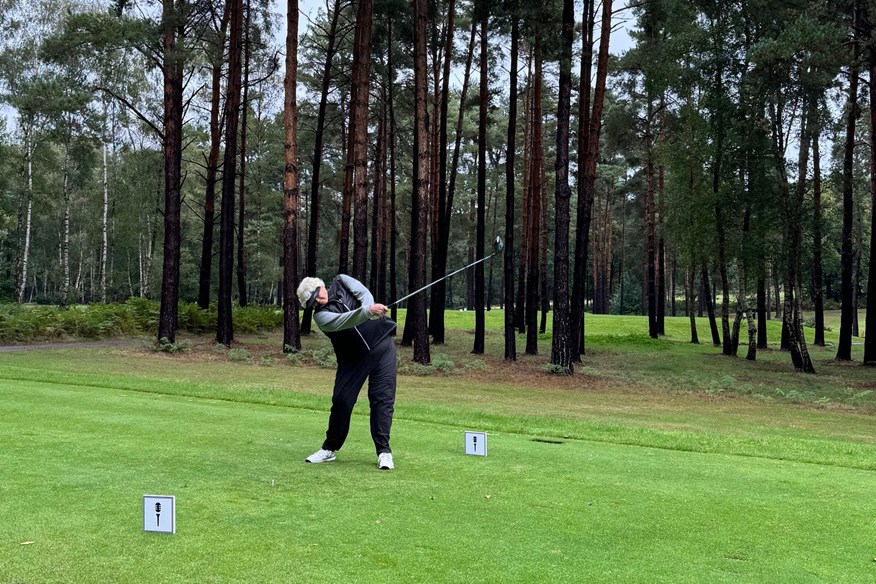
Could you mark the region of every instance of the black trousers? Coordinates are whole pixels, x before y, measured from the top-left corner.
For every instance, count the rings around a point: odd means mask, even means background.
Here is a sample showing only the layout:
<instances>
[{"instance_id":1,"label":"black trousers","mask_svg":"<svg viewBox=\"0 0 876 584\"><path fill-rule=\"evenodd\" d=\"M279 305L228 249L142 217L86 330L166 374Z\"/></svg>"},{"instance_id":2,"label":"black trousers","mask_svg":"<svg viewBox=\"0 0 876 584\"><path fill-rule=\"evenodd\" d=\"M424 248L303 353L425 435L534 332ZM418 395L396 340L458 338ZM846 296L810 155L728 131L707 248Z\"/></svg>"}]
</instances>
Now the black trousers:
<instances>
[{"instance_id":1,"label":"black trousers","mask_svg":"<svg viewBox=\"0 0 876 584\"><path fill-rule=\"evenodd\" d=\"M391 336L387 336L374 347L365 358L355 363L339 365L336 375L328 427L322 449L336 451L342 447L348 435L352 411L364 382L368 379L368 394L370 405L370 428L377 454L391 451L389 444L396 388L396 346Z\"/></svg>"}]
</instances>

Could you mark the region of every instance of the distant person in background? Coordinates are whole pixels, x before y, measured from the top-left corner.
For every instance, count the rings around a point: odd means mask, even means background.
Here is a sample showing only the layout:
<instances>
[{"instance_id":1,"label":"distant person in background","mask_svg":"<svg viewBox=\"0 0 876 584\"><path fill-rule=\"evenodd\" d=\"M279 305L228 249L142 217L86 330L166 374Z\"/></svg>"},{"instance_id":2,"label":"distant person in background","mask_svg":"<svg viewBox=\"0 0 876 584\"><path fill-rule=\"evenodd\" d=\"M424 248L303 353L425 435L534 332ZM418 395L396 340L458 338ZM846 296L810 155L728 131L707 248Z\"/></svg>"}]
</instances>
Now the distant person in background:
<instances>
[{"instance_id":1,"label":"distant person in background","mask_svg":"<svg viewBox=\"0 0 876 584\"><path fill-rule=\"evenodd\" d=\"M370 428L378 458L378 469L389 470L395 468L389 443L396 388L396 347L391 334L397 324L385 316L388 309L385 305L376 303L370 291L358 280L343 274L337 276L328 288L320 278L304 277L296 291L302 308L313 308L313 318L320 330L328 336L333 345L338 363L326 438L319 450L305 459L309 463L330 462L336 460L336 453L343 445L348 435L352 411L363 384L368 380L368 394L370 405Z\"/></svg>"}]
</instances>

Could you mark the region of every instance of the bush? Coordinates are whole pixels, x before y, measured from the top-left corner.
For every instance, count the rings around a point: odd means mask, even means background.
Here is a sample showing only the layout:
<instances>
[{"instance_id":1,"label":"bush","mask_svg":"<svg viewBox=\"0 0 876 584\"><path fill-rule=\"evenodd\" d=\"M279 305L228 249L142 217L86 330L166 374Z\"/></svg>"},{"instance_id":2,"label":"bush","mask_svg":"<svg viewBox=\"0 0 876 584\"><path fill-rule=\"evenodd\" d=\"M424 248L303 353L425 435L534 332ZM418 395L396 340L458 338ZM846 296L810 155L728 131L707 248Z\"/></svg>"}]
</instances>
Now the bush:
<instances>
[{"instance_id":1,"label":"bush","mask_svg":"<svg viewBox=\"0 0 876 584\"><path fill-rule=\"evenodd\" d=\"M562 365L556 364L547 364L544 368L545 372L551 375L564 376L568 375L569 373Z\"/></svg>"},{"instance_id":2,"label":"bush","mask_svg":"<svg viewBox=\"0 0 876 584\"><path fill-rule=\"evenodd\" d=\"M293 366L302 366L303 362L302 357L297 353L287 353L285 356L286 362Z\"/></svg>"},{"instance_id":3,"label":"bush","mask_svg":"<svg viewBox=\"0 0 876 584\"><path fill-rule=\"evenodd\" d=\"M161 352L172 353L184 352L190 350L190 343L184 340L177 341L176 343L171 343L167 337L162 337L155 346L156 350Z\"/></svg>"},{"instance_id":4,"label":"bush","mask_svg":"<svg viewBox=\"0 0 876 584\"><path fill-rule=\"evenodd\" d=\"M262 356L260 359L260 365L267 367L271 367L275 365L277 360L273 357L269 356Z\"/></svg>"},{"instance_id":5,"label":"bush","mask_svg":"<svg viewBox=\"0 0 876 584\"><path fill-rule=\"evenodd\" d=\"M235 348L228 351L228 357L230 361L239 362L248 362L251 360L251 356L249 352L245 349L239 348Z\"/></svg>"},{"instance_id":6,"label":"bush","mask_svg":"<svg viewBox=\"0 0 876 584\"><path fill-rule=\"evenodd\" d=\"M489 370L489 366L482 360L478 359L474 359L465 365L465 371L485 371Z\"/></svg>"},{"instance_id":7,"label":"bush","mask_svg":"<svg viewBox=\"0 0 876 584\"><path fill-rule=\"evenodd\" d=\"M337 364L337 359L334 353L334 350L332 346L326 346L319 350L314 355L314 360L319 367L329 369L336 368Z\"/></svg>"}]
</instances>

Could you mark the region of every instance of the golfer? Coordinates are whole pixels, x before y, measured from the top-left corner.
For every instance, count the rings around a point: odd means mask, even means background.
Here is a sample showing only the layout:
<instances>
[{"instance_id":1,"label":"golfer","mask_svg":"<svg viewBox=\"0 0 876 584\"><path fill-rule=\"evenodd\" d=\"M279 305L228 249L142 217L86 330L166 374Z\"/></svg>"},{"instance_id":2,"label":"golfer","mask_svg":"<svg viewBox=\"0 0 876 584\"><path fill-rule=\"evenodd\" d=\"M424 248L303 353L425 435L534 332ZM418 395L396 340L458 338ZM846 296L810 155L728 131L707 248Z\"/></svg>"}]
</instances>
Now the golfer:
<instances>
[{"instance_id":1,"label":"golfer","mask_svg":"<svg viewBox=\"0 0 876 584\"><path fill-rule=\"evenodd\" d=\"M327 335L333 344L338 364L326 437L321 449L305 459L308 463L334 462L336 453L343 445L348 435L352 411L364 382L368 379L368 394L370 405L370 428L378 459L378 469L391 470L394 464L389 443L396 387L396 348L391 334L397 324L386 316L387 306L375 302L369 290L356 279L343 274L337 276L327 289L322 279L311 277L304 278L296 291L301 305L306 308L314 307L313 317L320 330Z\"/></svg>"}]
</instances>

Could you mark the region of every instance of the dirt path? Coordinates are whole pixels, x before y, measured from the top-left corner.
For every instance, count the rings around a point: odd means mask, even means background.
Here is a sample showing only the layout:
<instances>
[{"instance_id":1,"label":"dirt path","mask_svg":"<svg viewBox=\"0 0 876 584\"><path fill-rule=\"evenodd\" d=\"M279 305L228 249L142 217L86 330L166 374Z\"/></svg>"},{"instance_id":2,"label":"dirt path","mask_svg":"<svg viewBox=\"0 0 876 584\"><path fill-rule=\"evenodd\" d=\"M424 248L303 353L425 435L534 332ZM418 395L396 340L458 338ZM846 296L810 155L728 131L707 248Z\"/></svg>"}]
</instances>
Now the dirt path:
<instances>
[{"instance_id":1,"label":"dirt path","mask_svg":"<svg viewBox=\"0 0 876 584\"><path fill-rule=\"evenodd\" d=\"M134 341L126 340L115 340L113 341L83 342L51 343L27 345L18 345L0 346L0 353L23 351L63 349L86 348L121 346L130 345Z\"/></svg>"}]
</instances>

